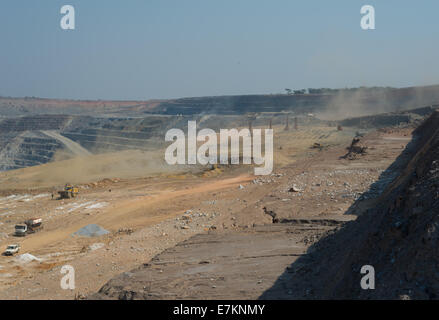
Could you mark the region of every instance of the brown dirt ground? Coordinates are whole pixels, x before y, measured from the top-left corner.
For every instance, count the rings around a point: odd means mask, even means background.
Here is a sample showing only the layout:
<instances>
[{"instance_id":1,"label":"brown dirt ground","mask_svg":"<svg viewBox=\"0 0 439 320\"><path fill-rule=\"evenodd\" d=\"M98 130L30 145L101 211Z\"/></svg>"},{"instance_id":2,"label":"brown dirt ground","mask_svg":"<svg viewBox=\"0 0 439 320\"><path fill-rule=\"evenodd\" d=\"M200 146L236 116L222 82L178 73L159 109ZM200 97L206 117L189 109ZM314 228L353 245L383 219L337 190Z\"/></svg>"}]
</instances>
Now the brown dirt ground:
<instances>
[{"instance_id":1,"label":"brown dirt ground","mask_svg":"<svg viewBox=\"0 0 439 320\"><path fill-rule=\"evenodd\" d=\"M99 173L81 184L81 193L78 198L66 200L51 200L49 184L37 184L32 178L42 170L49 172L55 163L7 174L9 180L12 174L19 182L11 189L3 188L0 200L0 246L18 242L22 245L21 253L29 253L41 259L41 262L20 263L15 257L0 257L0 299L72 299L78 294L89 295L97 291L111 279L124 272L130 271L163 252L163 260L174 259L178 264L164 265L156 270L163 278L147 273L148 284L138 280L138 286L150 288L156 298L176 297L209 298L256 298L273 283L283 268L304 251L322 235L346 221L354 219L365 208L359 207L348 214L344 213L379 177L401 152L410 139L410 129L400 129L390 133L373 132L366 136L364 142L370 146L368 153L355 161L340 159L351 141L355 131L347 129L341 132L329 127L301 127L298 131L275 128L275 169L272 176L256 177L249 167L224 168L217 171L200 173L165 173L136 178L129 175ZM42 231L21 239L12 236L13 226L31 215L42 216L45 225ZM72 237L72 233L93 222L110 231L109 235L96 238ZM61 290L61 265L69 264L75 267L76 290ZM209 237L218 238L219 244L243 244L227 251L227 246L209 247L206 242ZM225 278L227 282L223 286L206 284L211 278L216 279ZM248 264L235 264L238 271L225 264L242 257ZM210 264L199 263L206 260L220 263L216 269ZM316 141L324 146L322 150L310 148ZM361 205L366 207L374 200L373 195ZM62 185L62 177L58 177L50 183ZM287 192L295 184L301 192ZM199 283L201 290L193 290L194 283ZM290 224L272 224L274 219ZM193 265L210 267L192 270ZM266 253L254 251L265 246ZM267 265L277 265L267 273ZM22 197L6 198L16 193ZM126 292L140 292L137 287ZM252 257L263 256L264 262ZM175 279L166 284L166 278ZM32 190L24 189L31 184ZM239 277L248 284L239 281ZM218 250L225 250L221 255Z\"/></svg>"},{"instance_id":2,"label":"brown dirt ground","mask_svg":"<svg viewBox=\"0 0 439 320\"><path fill-rule=\"evenodd\" d=\"M146 264L119 275L106 284L99 293L89 298L96 299L256 299L273 286L285 270L297 259L306 257L308 248L326 234L335 230L348 221L353 220L375 201L389 179L381 174L395 161L410 139L410 129L403 129L390 132L371 132L361 142L370 147L368 153L355 160L341 159L349 143L334 145L300 159L277 170L274 176L255 179L242 190L236 191L239 201L245 203L245 208L231 211L229 218L237 228L223 228L196 235L172 248L167 249ZM352 207L359 197L369 191L369 197L361 201L361 206ZM404 166L403 161L391 169L395 176ZM371 192L371 185L378 183L378 190ZM293 184L299 191L289 191Z\"/></svg>"}]
</instances>

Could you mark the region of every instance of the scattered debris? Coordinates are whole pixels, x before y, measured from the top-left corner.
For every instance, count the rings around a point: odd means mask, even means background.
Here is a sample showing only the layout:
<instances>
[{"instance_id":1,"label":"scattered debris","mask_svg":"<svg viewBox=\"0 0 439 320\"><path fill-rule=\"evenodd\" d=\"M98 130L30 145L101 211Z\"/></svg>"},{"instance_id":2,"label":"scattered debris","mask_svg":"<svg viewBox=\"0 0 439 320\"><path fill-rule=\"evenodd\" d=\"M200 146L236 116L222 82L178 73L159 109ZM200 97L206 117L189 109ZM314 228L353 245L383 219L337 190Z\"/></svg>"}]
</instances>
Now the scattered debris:
<instances>
[{"instance_id":1,"label":"scattered debris","mask_svg":"<svg viewBox=\"0 0 439 320\"><path fill-rule=\"evenodd\" d=\"M36 257L31 254L27 253L24 254L22 254L16 257L17 261L21 263L28 263L34 261L42 262L42 259Z\"/></svg>"},{"instance_id":2,"label":"scattered debris","mask_svg":"<svg viewBox=\"0 0 439 320\"><path fill-rule=\"evenodd\" d=\"M366 154L366 150L369 148L361 143L361 139L358 137L354 137L351 144L347 149L348 149L348 153L345 155L341 157L344 159L353 160L357 159L357 156Z\"/></svg>"},{"instance_id":3,"label":"scattered debris","mask_svg":"<svg viewBox=\"0 0 439 320\"><path fill-rule=\"evenodd\" d=\"M92 251L97 250L104 247L106 245L103 243L93 243L93 244L89 246L89 249Z\"/></svg>"},{"instance_id":4,"label":"scattered debris","mask_svg":"<svg viewBox=\"0 0 439 320\"><path fill-rule=\"evenodd\" d=\"M120 234L125 234L129 235L133 233L135 231L131 228L121 228L115 233Z\"/></svg>"},{"instance_id":5,"label":"scattered debris","mask_svg":"<svg viewBox=\"0 0 439 320\"><path fill-rule=\"evenodd\" d=\"M108 205L108 203L104 202L100 202L102 203L97 203L87 206L86 209L97 209L102 208Z\"/></svg>"},{"instance_id":6,"label":"scattered debris","mask_svg":"<svg viewBox=\"0 0 439 320\"><path fill-rule=\"evenodd\" d=\"M288 192L301 192L304 190L302 190L295 185L292 186L292 187L288 189Z\"/></svg>"},{"instance_id":7,"label":"scattered debris","mask_svg":"<svg viewBox=\"0 0 439 320\"><path fill-rule=\"evenodd\" d=\"M323 149L323 145L319 143L314 143L311 148L313 149L317 149L321 150Z\"/></svg>"}]
</instances>

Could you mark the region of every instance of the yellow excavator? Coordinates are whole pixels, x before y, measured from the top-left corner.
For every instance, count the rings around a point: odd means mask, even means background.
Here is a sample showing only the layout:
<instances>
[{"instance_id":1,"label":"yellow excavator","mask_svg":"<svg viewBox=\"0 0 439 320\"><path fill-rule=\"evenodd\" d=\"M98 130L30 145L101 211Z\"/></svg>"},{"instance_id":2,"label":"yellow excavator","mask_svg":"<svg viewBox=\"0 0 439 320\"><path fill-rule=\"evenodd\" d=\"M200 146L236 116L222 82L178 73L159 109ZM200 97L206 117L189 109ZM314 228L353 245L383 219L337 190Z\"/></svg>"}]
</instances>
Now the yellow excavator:
<instances>
[{"instance_id":1,"label":"yellow excavator","mask_svg":"<svg viewBox=\"0 0 439 320\"><path fill-rule=\"evenodd\" d=\"M66 184L63 191L58 191L59 196L60 194L60 199L67 199L76 197L79 193L79 188L70 184Z\"/></svg>"}]
</instances>

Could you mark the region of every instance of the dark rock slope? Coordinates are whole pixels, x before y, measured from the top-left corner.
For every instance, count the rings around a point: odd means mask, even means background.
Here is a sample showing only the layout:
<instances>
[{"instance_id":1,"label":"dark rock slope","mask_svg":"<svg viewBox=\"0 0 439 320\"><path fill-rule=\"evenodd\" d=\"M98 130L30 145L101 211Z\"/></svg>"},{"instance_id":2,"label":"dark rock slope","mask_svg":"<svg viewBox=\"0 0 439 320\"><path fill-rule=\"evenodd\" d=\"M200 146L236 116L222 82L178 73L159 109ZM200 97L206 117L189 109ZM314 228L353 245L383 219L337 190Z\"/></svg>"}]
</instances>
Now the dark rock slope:
<instances>
[{"instance_id":1,"label":"dark rock slope","mask_svg":"<svg viewBox=\"0 0 439 320\"><path fill-rule=\"evenodd\" d=\"M291 274L288 286L292 294L288 296L283 295L280 284L276 284L262 295L262 299L286 299L297 298L322 299L439 299L439 139L439 112L435 111L414 133L414 139L410 147L414 149L414 155L400 176L391 183L373 207L355 221L347 223L339 230L322 239L309 249L309 257L307 261L299 259L289 269L294 270L296 265L305 266L308 273L297 275ZM375 289L363 290L360 285L363 276L360 272L363 265L373 266L375 273ZM303 297L304 287L308 293Z\"/></svg>"}]
</instances>

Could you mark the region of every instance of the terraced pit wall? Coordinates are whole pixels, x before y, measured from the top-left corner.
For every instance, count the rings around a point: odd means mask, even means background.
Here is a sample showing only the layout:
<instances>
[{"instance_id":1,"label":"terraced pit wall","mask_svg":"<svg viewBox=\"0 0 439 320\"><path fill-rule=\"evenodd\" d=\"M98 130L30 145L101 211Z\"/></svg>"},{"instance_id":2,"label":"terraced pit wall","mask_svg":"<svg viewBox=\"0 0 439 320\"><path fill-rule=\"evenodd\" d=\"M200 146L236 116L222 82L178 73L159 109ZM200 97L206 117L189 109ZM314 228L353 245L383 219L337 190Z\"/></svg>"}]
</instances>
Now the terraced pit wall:
<instances>
[{"instance_id":1,"label":"terraced pit wall","mask_svg":"<svg viewBox=\"0 0 439 320\"><path fill-rule=\"evenodd\" d=\"M49 162L53 157L57 150L61 149L63 145L56 140L47 136L40 131L43 130L60 130L71 121L71 116L55 115L53 116L39 116L11 118L0 121L0 171L15 169L38 165Z\"/></svg>"}]
</instances>

